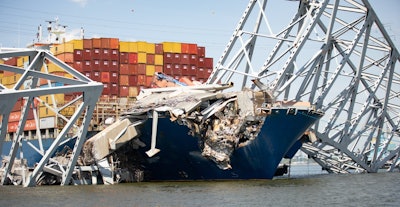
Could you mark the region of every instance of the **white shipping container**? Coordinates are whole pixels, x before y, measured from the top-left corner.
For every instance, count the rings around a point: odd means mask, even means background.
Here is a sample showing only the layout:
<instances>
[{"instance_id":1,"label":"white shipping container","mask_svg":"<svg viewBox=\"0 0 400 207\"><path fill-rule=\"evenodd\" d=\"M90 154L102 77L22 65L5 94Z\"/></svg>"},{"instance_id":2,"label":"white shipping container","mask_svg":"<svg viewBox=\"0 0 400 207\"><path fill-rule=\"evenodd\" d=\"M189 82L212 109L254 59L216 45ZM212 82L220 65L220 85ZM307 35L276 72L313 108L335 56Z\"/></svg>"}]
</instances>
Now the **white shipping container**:
<instances>
[{"instance_id":1,"label":"white shipping container","mask_svg":"<svg viewBox=\"0 0 400 207\"><path fill-rule=\"evenodd\" d=\"M40 129L44 129L55 128L55 123L56 125L55 118L56 117L43 117L45 118L40 118L39 121L39 125Z\"/></svg>"}]
</instances>

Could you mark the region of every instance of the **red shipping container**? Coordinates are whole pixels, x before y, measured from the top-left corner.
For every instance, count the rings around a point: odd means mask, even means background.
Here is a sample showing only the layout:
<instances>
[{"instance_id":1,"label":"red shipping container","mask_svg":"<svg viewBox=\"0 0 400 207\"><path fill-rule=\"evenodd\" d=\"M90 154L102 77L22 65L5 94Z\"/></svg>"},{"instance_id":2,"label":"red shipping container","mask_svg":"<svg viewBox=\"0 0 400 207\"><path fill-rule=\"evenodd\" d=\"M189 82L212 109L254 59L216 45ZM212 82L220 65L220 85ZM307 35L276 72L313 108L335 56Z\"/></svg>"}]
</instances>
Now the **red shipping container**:
<instances>
[{"instance_id":1,"label":"red shipping container","mask_svg":"<svg viewBox=\"0 0 400 207\"><path fill-rule=\"evenodd\" d=\"M100 82L101 80L101 71L94 71L92 72L91 73L91 79L94 81Z\"/></svg>"},{"instance_id":2,"label":"red shipping container","mask_svg":"<svg viewBox=\"0 0 400 207\"><path fill-rule=\"evenodd\" d=\"M120 75L119 78L119 85L122 86L129 86L129 79L128 75Z\"/></svg>"},{"instance_id":3,"label":"red shipping container","mask_svg":"<svg viewBox=\"0 0 400 207\"><path fill-rule=\"evenodd\" d=\"M144 75L137 75L137 85L140 86L144 86L146 83L146 76Z\"/></svg>"},{"instance_id":4,"label":"red shipping container","mask_svg":"<svg viewBox=\"0 0 400 207\"><path fill-rule=\"evenodd\" d=\"M111 55L111 50L107 48L103 48L102 50L101 48L101 59L110 59Z\"/></svg>"},{"instance_id":5,"label":"red shipping container","mask_svg":"<svg viewBox=\"0 0 400 207\"><path fill-rule=\"evenodd\" d=\"M74 59L74 57L73 53L63 53L55 56L57 57L57 58L62 61L66 63L73 63Z\"/></svg>"},{"instance_id":6,"label":"red shipping container","mask_svg":"<svg viewBox=\"0 0 400 207\"><path fill-rule=\"evenodd\" d=\"M110 60L119 60L119 50L117 49L111 49L110 58Z\"/></svg>"},{"instance_id":7,"label":"red shipping container","mask_svg":"<svg viewBox=\"0 0 400 207\"><path fill-rule=\"evenodd\" d=\"M101 48L101 39L99 38L92 38L92 48Z\"/></svg>"},{"instance_id":8,"label":"red shipping container","mask_svg":"<svg viewBox=\"0 0 400 207\"><path fill-rule=\"evenodd\" d=\"M146 64L138 64L138 70L137 74L140 75L145 75L146 73Z\"/></svg>"},{"instance_id":9,"label":"red shipping container","mask_svg":"<svg viewBox=\"0 0 400 207\"><path fill-rule=\"evenodd\" d=\"M92 59L92 55L90 54L92 54L92 50L90 49L84 49L83 52L83 59L86 60L91 60Z\"/></svg>"},{"instance_id":10,"label":"red shipping container","mask_svg":"<svg viewBox=\"0 0 400 207\"><path fill-rule=\"evenodd\" d=\"M178 63L183 64L190 64L190 55L186 53L182 53L181 56L180 62Z\"/></svg>"},{"instance_id":11,"label":"red shipping container","mask_svg":"<svg viewBox=\"0 0 400 207\"><path fill-rule=\"evenodd\" d=\"M95 48L93 49L92 50L91 55L91 59L101 59L101 52L99 48Z\"/></svg>"},{"instance_id":12,"label":"red shipping container","mask_svg":"<svg viewBox=\"0 0 400 207\"><path fill-rule=\"evenodd\" d=\"M83 39L83 48L86 49L92 49L92 40L90 39Z\"/></svg>"},{"instance_id":13,"label":"red shipping container","mask_svg":"<svg viewBox=\"0 0 400 207\"><path fill-rule=\"evenodd\" d=\"M197 62L197 66L200 67L205 67L205 58L203 57L199 57Z\"/></svg>"},{"instance_id":14,"label":"red shipping container","mask_svg":"<svg viewBox=\"0 0 400 207\"><path fill-rule=\"evenodd\" d=\"M109 71L110 69L110 61L108 60L103 59L102 61L101 59L101 65L100 67L101 71Z\"/></svg>"},{"instance_id":15,"label":"red shipping container","mask_svg":"<svg viewBox=\"0 0 400 207\"><path fill-rule=\"evenodd\" d=\"M154 65L155 63L155 55L153 54L146 54L146 63L150 65Z\"/></svg>"},{"instance_id":16,"label":"red shipping container","mask_svg":"<svg viewBox=\"0 0 400 207\"><path fill-rule=\"evenodd\" d=\"M163 66L157 65L155 67L155 72L163 72Z\"/></svg>"},{"instance_id":17,"label":"red shipping container","mask_svg":"<svg viewBox=\"0 0 400 207\"><path fill-rule=\"evenodd\" d=\"M93 61L92 59L91 68L92 70L96 70L99 71L100 69L100 60L96 59L94 59Z\"/></svg>"},{"instance_id":18,"label":"red shipping container","mask_svg":"<svg viewBox=\"0 0 400 207\"><path fill-rule=\"evenodd\" d=\"M119 92L118 83L111 83L110 91L110 95L117 95L118 97L118 90Z\"/></svg>"},{"instance_id":19,"label":"red shipping container","mask_svg":"<svg viewBox=\"0 0 400 207\"><path fill-rule=\"evenodd\" d=\"M170 75L172 74L172 65L173 64L169 63L164 65L164 69L163 70L165 74Z\"/></svg>"},{"instance_id":20,"label":"red shipping container","mask_svg":"<svg viewBox=\"0 0 400 207\"><path fill-rule=\"evenodd\" d=\"M17 66L17 58L13 57L9 59L4 62L4 64L12 66Z\"/></svg>"},{"instance_id":21,"label":"red shipping container","mask_svg":"<svg viewBox=\"0 0 400 207\"><path fill-rule=\"evenodd\" d=\"M181 52L183 53L192 54L196 54L198 53L197 48L197 44L182 43L181 46Z\"/></svg>"},{"instance_id":22,"label":"red shipping container","mask_svg":"<svg viewBox=\"0 0 400 207\"><path fill-rule=\"evenodd\" d=\"M122 97L128 97L129 93L129 87L127 86L120 86L119 89L119 96Z\"/></svg>"},{"instance_id":23,"label":"red shipping container","mask_svg":"<svg viewBox=\"0 0 400 207\"><path fill-rule=\"evenodd\" d=\"M204 78L205 74L204 76L205 72L204 73L205 69L202 67L201 67L197 69L195 75L197 78Z\"/></svg>"},{"instance_id":24,"label":"red shipping container","mask_svg":"<svg viewBox=\"0 0 400 207\"><path fill-rule=\"evenodd\" d=\"M150 87L151 87L151 86L153 82L153 76L146 76L146 81L145 86Z\"/></svg>"},{"instance_id":25,"label":"red shipping container","mask_svg":"<svg viewBox=\"0 0 400 207\"><path fill-rule=\"evenodd\" d=\"M129 64L128 67L129 71L129 75L137 75L138 73L138 65L136 64Z\"/></svg>"},{"instance_id":26,"label":"red shipping container","mask_svg":"<svg viewBox=\"0 0 400 207\"><path fill-rule=\"evenodd\" d=\"M173 53L164 53L164 57L163 58L164 64L167 63L173 63Z\"/></svg>"},{"instance_id":27,"label":"red shipping container","mask_svg":"<svg viewBox=\"0 0 400 207\"><path fill-rule=\"evenodd\" d=\"M138 62L138 54L136 53L129 53L128 56L129 56L129 60L128 63L131 64L137 64Z\"/></svg>"},{"instance_id":28,"label":"red shipping container","mask_svg":"<svg viewBox=\"0 0 400 207\"><path fill-rule=\"evenodd\" d=\"M155 54L163 54L163 44L159 43L157 44L155 44Z\"/></svg>"},{"instance_id":29,"label":"red shipping container","mask_svg":"<svg viewBox=\"0 0 400 207\"><path fill-rule=\"evenodd\" d=\"M193 54L191 54L190 57L189 63L192 65L197 65L198 60L197 55Z\"/></svg>"},{"instance_id":30,"label":"red shipping container","mask_svg":"<svg viewBox=\"0 0 400 207\"><path fill-rule=\"evenodd\" d=\"M118 83L119 81L118 72L110 72L110 82L113 83Z\"/></svg>"},{"instance_id":31,"label":"red shipping container","mask_svg":"<svg viewBox=\"0 0 400 207\"><path fill-rule=\"evenodd\" d=\"M103 83L104 88L103 86L102 96L103 95L110 95L110 83Z\"/></svg>"},{"instance_id":32,"label":"red shipping container","mask_svg":"<svg viewBox=\"0 0 400 207\"><path fill-rule=\"evenodd\" d=\"M173 63L180 63L181 61L181 54L179 53L174 53L173 56Z\"/></svg>"},{"instance_id":33,"label":"red shipping container","mask_svg":"<svg viewBox=\"0 0 400 207\"><path fill-rule=\"evenodd\" d=\"M180 64L173 64L172 73L172 75L180 75L178 76L182 75L181 66Z\"/></svg>"},{"instance_id":34,"label":"red shipping container","mask_svg":"<svg viewBox=\"0 0 400 207\"><path fill-rule=\"evenodd\" d=\"M129 77L129 86L134 86L138 85L138 80L137 75L129 75L128 79Z\"/></svg>"},{"instance_id":35,"label":"red shipping container","mask_svg":"<svg viewBox=\"0 0 400 207\"><path fill-rule=\"evenodd\" d=\"M208 68L213 68L213 58L205 58L205 67Z\"/></svg>"},{"instance_id":36,"label":"red shipping container","mask_svg":"<svg viewBox=\"0 0 400 207\"><path fill-rule=\"evenodd\" d=\"M74 50L73 60L75 61L79 60L83 60L83 50Z\"/></svg>"},{"instance_id":37,"label":"red shipping container","mask_svg":"<svg viewBox=\"0 0 400 207\"><path fill-rule=\"evenodd\" d=\"M114 72L114 71L118 71L119 67L119 64L118 60L111 60L111 63L109 67L109 71Z\"/></svg>"},{"instance_id":38,"label":"red shipping container","mask_svg":"<svg viewBox=\"0 0 400 207\"><path fill-rule=\"evenodd\" d=\"M191 65L189 66L188 75L193 76L195 76L197 72L198 68L196 65Z\"/></svg>"},{"instance_id":39,"label":"red shipping container","mask_svg":"<svg viewBox=\"0 0 400 207\"><path fill-rule=\"evenodd\" d=\"M119 61L121 64L125 64L129 63L129 53L125 52L121 52L119 57Z\"/></svg>"},{"instance_id":40,"label":"red shipping container","mask_svg":"<svg viewBox=\"0 0 400 207\"><path fill-rule=\"evenodd\" d=\"M120 64L120 68L119 73L122 75L128 75L129 73L129 67L128 66L130 65L126 64Z\"/></svg>"},{"instance_id":41,"label":"red shipping container","mask_svg":"<svg viewBox=\"0 0 400 207\"><path fill-rule=\"evenodd\" d=\"M119 39L117 38L100 38L101 42L101 48L107 48L114 49L118 49L119 43Z\"/></svg>"},{"instance_id":42,"label":"red shipping container","mask_svg":"<svg viewBox=\"0 0 400 207\"><path fill-rule=\"evenodd\" d=\"M182 64L181 67L182 71L181 69L182 72L182 75L189 75L189 65L185 64Z\"/></svg>"},{"instance_id":43,"label":"red shipping container","mask_svg":"<svg viewBox=\"0 0 400 207\"><path fill-rule=\"evenodd\" d=\"M22 100L20 97L16 102L12 110L13 111L20 111L22 106Z\"/></svg>"},{"instance_id":44,"label":"red shipping container","mask_svg":"<svg viewBox=\"0 0 400 207\"><path fill-rule=\"evenodd\" d=\"M197 55L200 57L205 57L205 47L197 47Z\"/></svg>"},{"instance_id":45,"label":"red shipping container","mask_svg":"<svg viewBox=\"0 0 400 207\"><path fill-rule=\"evenodd\" d=\"M110 72L101 72L101 82L104 83L109 83L110 81Z\"/></svg>"},{"instance_id":46,"label":"red shipping container","mask_svg":"<svg viewBox=\"0 0 400 207\"><path fill-rule=\"evenodd\" d=\"M92 61L88 60L84 60L82 66L82 71L85 72L90 72L92 69L91 64L92 66Z\"/></svg>"}]
</instances>

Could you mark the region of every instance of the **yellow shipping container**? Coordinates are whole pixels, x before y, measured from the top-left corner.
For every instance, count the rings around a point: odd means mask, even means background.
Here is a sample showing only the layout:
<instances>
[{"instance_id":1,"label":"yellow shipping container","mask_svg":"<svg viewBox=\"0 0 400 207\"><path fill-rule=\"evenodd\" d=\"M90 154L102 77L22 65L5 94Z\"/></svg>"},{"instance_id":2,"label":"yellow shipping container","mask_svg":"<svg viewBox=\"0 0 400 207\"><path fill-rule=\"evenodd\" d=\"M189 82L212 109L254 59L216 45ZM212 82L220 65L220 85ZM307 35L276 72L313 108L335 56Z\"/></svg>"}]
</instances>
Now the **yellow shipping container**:
<instances>
[{"instance_id":1,"label":"yellow shipping container","mask_svg":"<svg viewBox=\"0 0 400 207\"><path fill-rule=\"evenodd\" d=\"M146 65L146 76L153 76L155 72L155 66L153 65Z\"/></svg>"},{"instance_id":2,"label":"yellow shipping container","mask_svg":"<svg viewBox=\"0 0 400 207\"><path fill-rule=\"evenodd\" d=\"M60 111L61 114L68 117L72 116L75 112L75 106L71 106L67 107Z\"/></svg>"},{"instance_id":3,"label":"yellow shipping container","mask_svg":"<svg viewBox=\"0 0 400 207\"><path fill-rule=\"evenodd\" d=\"M21 56L23 57L18 57L17 60L17 67L24 67L25 62L29 62L29 56Z\"/></svg>"},{"instance_id":4,"label":"yellow shipping container","mask_svg":"<svg viewBox=\"0 0 400 207\"><path fill-rule=\"evenodd\" d=\"M155 43L151 43L140 41L142 42L137 42L137 48L138 52L143 52L153 54L155 54Z\"/></svg>"},{"instance_id":5,"label":"yellow shipping container","mask_svg":"<svg viewBox=\"0 0 400 207\"><path fill-rule=\"evenodd\" d=\"M49 50L54 54L52 55L56 55L64 53L73 53L74 51L74 45L72 43L68 42L66 43L65 43L58 45L54 46Z\"/></svg>"},{"instance_id":6,"label":"yellow shipping container","mask_svg":"<svg viewBox=\"0 0 400 207\"><path fill-rule=\"evenodd\" d=\"M52 63L48 63L47 65L48 69L47 67L49 73L58 72L63 72L65 71L56 65Z\"/></svg>"},{"instance_id":7,"label":"yellow shipping container","mask_svg":"<svg viewBox=\"0 0 400 207\"><path fill-rule=\"evenodd\" d=\"M181 43L175 42L163 42L162 45L163 43L163 48L164 52L175 53L181 53Z\"/></svg>"},{"instance_id":8,"label":"yellow shipping container","mask_svg":"<svg viewBox=\"0 0 400 207\"><path fill-rule=\"evenodd\" d=\"M163 65L163 55L157 54L156 53L155 58L154 64L157 65Z\"/></svg>"},{"instance_id":9,"label":"yellow shipping container","mask_svg":"<svg viewBox=\"0 0 400 207\"><path fill-rule=\"evenodd\" d=\"M120 41L119 44L119 51L122 52L138 52L138 47L137 42L130 42L124 41Z\"/></svg>"},{"instance_id":10,"label":"yellow shipping container","mask_svg":"<svg viewBox=\"0 0 400 207\"><path fill-rule=\"evenodd\" d=\"M43 101L50 105L51 106L53 106L53 97L52 97L53 95L47 95L43 96L38 97ZM56 105L60 104L64 104L64 94L54 94L54 96L54 100L56 103ZM45 106L45 104L44 103L40 103L40 107Z\"/></svg>"},{"instance_id":11,"label":"yellow shipping container","mask_svg":"<svg viewBox=\"0 0 400 207\"><path fill-rule=\"evenodd\" d=\"M78 50L83 50L83 40L81 39L79 40L72 40L68 42L73 44L73 49Z\"/></svg>"},{"instance_id":12,"label":"yellow shipping container","mask_svg":"<svg viewBox=\"0 0 400 207\"><path fill-rule=\"evenodd\" d=\"M52 117L53 117L57 114L56 113L47 107L46 106L42 106L40 107L39 108L39 118Z\"/></svg>"},{"instance_id":13,"label":"yellow shipping container","mask_svg":"<svg viewBox=\"0 0 400 207\"><path fill-rule=\"evenodd\" d=\"M9 83L7 84L11 85L15 85L20 78L21 78L22 74L16 74L12 76L9 76L10 80L9 78Z\"/></svg>"},{"instance_id":14,"label":"yellow shipping container","mask_svg":"<svg viewBox=\"0 0 400 207\"><path fill-rule=\"evenodd\" d=\"M142 63L146 64L147 60L147 54L143 52L139 52L138 55L138 63Z\"/></svg>"},{"instance_id":15,"label":"yellow shipping container","mask_svg":"<svg viewBox=\"0 0 400 207\"><path fill-rule=\"evenodd\" d=\"M127 96L132 97L137 97L138 95L138 87L132 86L130 86L128 90L129 90L128 93L129 95Z\"/></svg>"}]
</instances>

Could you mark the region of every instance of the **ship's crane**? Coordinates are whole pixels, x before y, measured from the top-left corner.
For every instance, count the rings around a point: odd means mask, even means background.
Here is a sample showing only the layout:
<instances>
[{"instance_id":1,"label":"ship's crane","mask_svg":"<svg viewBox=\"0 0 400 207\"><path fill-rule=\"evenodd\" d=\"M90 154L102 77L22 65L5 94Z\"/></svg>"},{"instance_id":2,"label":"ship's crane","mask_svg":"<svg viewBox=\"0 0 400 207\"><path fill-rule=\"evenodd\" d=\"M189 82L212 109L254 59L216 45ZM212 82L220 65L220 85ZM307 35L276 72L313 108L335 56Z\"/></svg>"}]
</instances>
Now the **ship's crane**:
<instances>
[{"instance_id":1,"label":"ship's crane","mask_svg":"<svg viewBox=\"0 0 400 207\"><path fill-rule=\"evenodd\" d=\"M270 91L279 99L309 101L326 114L312 128L308 141L303 144L302 150L329 172L345 173L354 172L376 172L384 167L390 171L399 166L400 138L399 128L400 120L400 84L399 53L382 23L367 0L330 0L282 1L269 7L274 2L265 0L251 0L245 10L232 36L208 81L210 83L234 81L239 88L256 87L250 80L255 79L266 84ZM285 19L288 24L281 24ZM291 10L293 15L288 17Z\"/></svg>"}]
</instances>

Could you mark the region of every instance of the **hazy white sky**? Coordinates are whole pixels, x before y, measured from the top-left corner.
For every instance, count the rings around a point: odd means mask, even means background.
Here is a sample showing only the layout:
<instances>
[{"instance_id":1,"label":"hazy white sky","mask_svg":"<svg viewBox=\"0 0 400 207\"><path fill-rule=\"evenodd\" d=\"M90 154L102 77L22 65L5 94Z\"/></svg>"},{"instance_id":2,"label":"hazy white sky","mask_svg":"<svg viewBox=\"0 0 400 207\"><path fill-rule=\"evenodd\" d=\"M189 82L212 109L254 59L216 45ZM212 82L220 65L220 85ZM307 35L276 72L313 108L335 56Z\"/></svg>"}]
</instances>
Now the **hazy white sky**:
<instances>
[{"instance_id":1,"label":"hazy white sky","mask_svg":"<svg viewBox=\"0 0 400 207\"><path fill-rule=\"evenodd\" d=\"M0 47L24 47L35 39L38 25L42 24L45 30L47 25L46 20L53 20L58 16L61 24L66 25L70 35L78 35L80 28L84 28L86 38L99 37L116 37L121 40L130 41L138 40L152 42L175 41L196 43L207 48L207 56L218 59L221 54L245 8L249 0L194 0L190 1L174 0L61 0L57 1L47 0L1 0L0 5ZM397 46L400 41L400 0L370 0L381 20L385 25ZM279 3L287 0L271 0L270 4Z\"/></svg>"}]
</instances>

